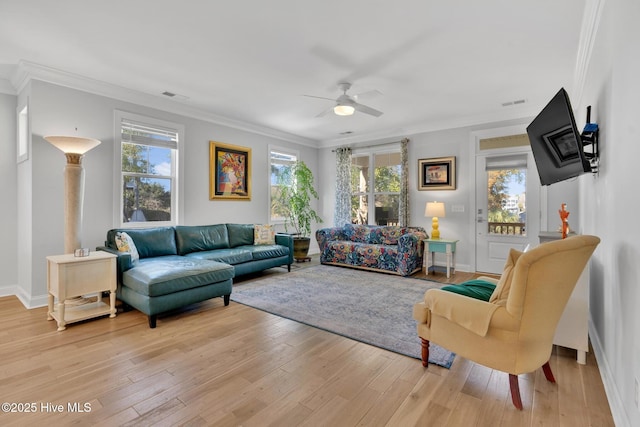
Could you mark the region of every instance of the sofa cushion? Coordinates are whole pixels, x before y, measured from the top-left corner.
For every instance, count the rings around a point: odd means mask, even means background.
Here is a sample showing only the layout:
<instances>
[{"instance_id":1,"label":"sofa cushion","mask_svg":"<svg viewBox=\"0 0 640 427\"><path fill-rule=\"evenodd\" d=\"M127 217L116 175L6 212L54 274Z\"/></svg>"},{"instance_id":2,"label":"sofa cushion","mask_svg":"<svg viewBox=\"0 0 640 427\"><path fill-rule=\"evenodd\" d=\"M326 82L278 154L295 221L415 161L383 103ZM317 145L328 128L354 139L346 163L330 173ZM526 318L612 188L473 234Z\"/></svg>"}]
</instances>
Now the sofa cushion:
<instances>
[{"instance_id":1,"label":"sofa cushion","mask_svg":"<svg viewBox=\"0 0 640 427\"><path fill-rule=\"evenodd\" d=\"M398 247L391 245L382 245L370 244L354 243L353 250L351 255L355 265L359 265L364 267L392 271L396 271L398 267L397 259L398 257Z\"/></svg>"},{"instance_id":2,"label":"sofa cushion","mask_svg":"<svg viewBox=\"0 0 640 427\"><path fill-rule=\"evenodd\" d=\"M223 223L218 225L196 226L175 226L176 240L179 255L184 255L192 252L205 251L229 247L229 238L227 228Z\"/></svg>"},{"instance_id":3,"label":"sofa cushion","mask_svg":"<svg viewBox=\"0 0 640 427\"><path fill-rule=\"evenodd\" d=\"M243 247L237 247L235 248L219 249L211 251L194 252L186 255L186 257L196 259L210 260L229 264L233 265L242 263L252 261L252 256L251 251Z\"/></svg>"},{"instance_id":4,"label":"sofa cushion","mask_svg":"<svg viewBox=\"0 0 640 427\"><path fill-rule=\"evenodd\" d=\"M164 256L147 259L141 259L137 265L123 273L123 284L137 293L151 297L169 294L214 283L225 281L234 277L234 268L228 264L174 255L176 256Z\"/></svg>"},{"instance_id":5,"label":"sofa cushion","mask_svg":"<svg viewBox=\"0 0 640 427\"><path fill-rule=\"evenodd\" d=\"M350 241L362 243L367 243L369 238L370 230L370 226L366 225L354 224L346 224L344 227L344 232L347 237Z\"/></svg>"},{"instance_id":6,"label":"sofa cushion","mask_svg":"<svg viewBox=\"0 0 640 427\"><path fill-rule=\"evenodd\" d=\"M408 232L407 227L391 226L381 226L377 227L373 226L375 227L370 227L370 231L367 240L368 243L378 244L393 245L397 245L400 237Z\"/></svg>"},{"instance_id":7,"label":"sofa cushion","mask_svg":"<svg viewBox=\"0 0 640 427\"><path fill-rule=\"evenodd\" d=\"M141 259L151 257L170 255L177 255L177 250L176 245L174 227L156 227L145 229L112 229L107 232L107 246L113 248L117 248L115 241L115 235L119 232L126 232L132 238Z\"/></svg>"},{"instance_id":8,"label":"sofa cushion","mask_svg":"<svg viewBox=\"0 0 640 427\"><path fill-rule=\"evenodd\" d=\"M253 224L226 224L228 232L229 238L229 247L233 248L238 246L249 245L254 245L254 228Z\"/></svg>"},{"instance_id":9,"label":"sofa cushion","mask_svg":"<svg viewBox=\"0 0 640 427\"><path fill-rule=\"evenodd\" d=\"M288 247L280 245L258 245L249 248L253 260L259 260L275 258L283 256L288 256L290 252Z\"/></svg>"}]
</instances>

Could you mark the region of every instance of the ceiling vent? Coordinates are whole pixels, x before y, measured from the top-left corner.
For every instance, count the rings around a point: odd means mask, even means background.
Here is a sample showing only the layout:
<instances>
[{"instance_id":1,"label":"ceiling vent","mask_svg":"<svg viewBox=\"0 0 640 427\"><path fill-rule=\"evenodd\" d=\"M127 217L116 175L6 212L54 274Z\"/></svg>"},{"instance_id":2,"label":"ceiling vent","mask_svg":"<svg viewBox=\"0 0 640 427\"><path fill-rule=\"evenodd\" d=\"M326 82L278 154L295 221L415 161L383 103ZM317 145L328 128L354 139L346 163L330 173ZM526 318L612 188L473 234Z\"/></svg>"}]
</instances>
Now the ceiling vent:
<instances>
[{"instance_id":1,"label":"ceiling vent","mask_svg":"<svg viewBox=\"0 0 640 427\"><path fill-rule=\"evenodd\" d=\"M162 92L161 94L164 96L174 99L183 101L189 99L187 96L176 94L172 92L166 91Z\"/></svg>"}]
</instances>

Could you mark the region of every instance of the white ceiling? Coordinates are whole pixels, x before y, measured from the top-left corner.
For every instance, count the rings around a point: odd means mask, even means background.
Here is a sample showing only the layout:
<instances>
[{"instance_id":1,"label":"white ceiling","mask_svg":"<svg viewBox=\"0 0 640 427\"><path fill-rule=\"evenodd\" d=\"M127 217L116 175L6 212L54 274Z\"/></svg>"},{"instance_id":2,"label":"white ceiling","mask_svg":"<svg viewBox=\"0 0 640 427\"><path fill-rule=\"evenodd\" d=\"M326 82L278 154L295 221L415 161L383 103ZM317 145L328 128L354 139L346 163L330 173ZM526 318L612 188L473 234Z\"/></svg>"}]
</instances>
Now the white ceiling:
<instances>
[{"instance_id":1,"label":"white ceiling","mask_svg":"<svg viewBox=\"0 0 640 427\"><path fill-rule=\"evenodd\" d=\"M572 90L585 0L415 0L308 0L233 1L117 0L97 2L82 0L0 0L0 77L14 81L18 63L34 65L113 88L134 90L165 104L200 112L200 116L240 123L318 144L385 138L427 130L533 116L562 87ZM350 95L376 90L381 92L358 100L385 113L379 118L359 113L349 117L334 116L314 117L331 106L333 102L301 96L307 94L334 99L340 94L336 84L344 80L353 83ZM175 93L188 99L161 100L164 90ZM503 103L525 99L526 103L504 107Z\"/></svg>"}]
</instances>

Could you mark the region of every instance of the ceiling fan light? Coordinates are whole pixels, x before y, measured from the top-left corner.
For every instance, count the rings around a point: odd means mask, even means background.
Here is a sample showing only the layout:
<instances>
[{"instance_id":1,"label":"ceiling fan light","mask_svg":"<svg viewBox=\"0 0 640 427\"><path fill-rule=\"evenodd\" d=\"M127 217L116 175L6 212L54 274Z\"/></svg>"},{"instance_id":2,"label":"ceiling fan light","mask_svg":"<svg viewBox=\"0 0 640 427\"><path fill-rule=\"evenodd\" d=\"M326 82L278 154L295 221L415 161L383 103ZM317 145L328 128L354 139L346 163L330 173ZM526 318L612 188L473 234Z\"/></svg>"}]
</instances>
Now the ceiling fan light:
<instances>
[{"instance_id":1,"label":"ceiling fan light","mask_svg":"<svg viewBox=\"0 0 640 427\"><path fill-rule=\"evenodd\" d=\"M354 107L350 105L336 105L334 108L334 112L336 115L345 116L353 115L355 111Z\"/></svg>"}]
</instances>

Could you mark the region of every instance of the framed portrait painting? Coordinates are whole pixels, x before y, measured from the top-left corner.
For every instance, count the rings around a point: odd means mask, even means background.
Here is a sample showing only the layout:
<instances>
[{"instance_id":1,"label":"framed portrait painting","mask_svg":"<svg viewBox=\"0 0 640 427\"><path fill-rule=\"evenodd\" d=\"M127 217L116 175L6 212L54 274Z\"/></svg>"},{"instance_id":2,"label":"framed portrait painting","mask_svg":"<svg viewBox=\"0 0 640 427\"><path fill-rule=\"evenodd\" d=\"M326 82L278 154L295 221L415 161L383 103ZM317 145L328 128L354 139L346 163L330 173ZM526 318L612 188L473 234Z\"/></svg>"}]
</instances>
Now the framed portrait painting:
<instances>
[{"instance_id":1,"label":"framed portrait painting","mask_svg":"<svg viewBox=\"0 0 640 427\"><path fill-rule=\"evenodd\" d=\"M423 159L418 160L419 168L419 177L418 190L424 191L427 190L456 190L456 159L453 155L452 157L446 157Z\"/></svg>"},{"instance_id":2,"label":"framed portrait painting","mask_svg":"<svg viewBox=\"0 0 640 427\"><path fill-rule=\"evenodd\" d=\"M225 144L213 141L210 141L210 199L233 200L251 200L251 149L243 147Z\"/></svg>"}]
</instances>

